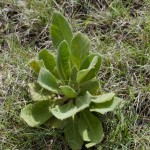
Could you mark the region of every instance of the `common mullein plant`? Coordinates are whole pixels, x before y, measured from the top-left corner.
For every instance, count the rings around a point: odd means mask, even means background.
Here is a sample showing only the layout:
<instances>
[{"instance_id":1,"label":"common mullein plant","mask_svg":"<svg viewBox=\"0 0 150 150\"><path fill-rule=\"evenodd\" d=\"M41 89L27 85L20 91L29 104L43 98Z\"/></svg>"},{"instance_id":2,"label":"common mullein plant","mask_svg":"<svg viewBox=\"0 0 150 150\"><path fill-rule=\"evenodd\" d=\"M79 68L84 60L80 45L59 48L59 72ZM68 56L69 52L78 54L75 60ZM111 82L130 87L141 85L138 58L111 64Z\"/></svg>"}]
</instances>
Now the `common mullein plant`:
<instances>
[{"instance_id":1,"label":"common mullein plant","mask_svg":"<svg viewBox=\"0 0 150 150\"><path fill-rule=\"evenodd\" d=\"M33 83L29 83L29 88L32 100L35 102L27 105L21 110L21 118L31 127L36 127L48 122L50 127L55 128L59 128L63 129L66 140L68 144L73 150L77 150L81 149L83 144L88 148L93 146L101 142L104 137L102 123L97 117L96 113L104 114L115 109L122 100L114 95L116 94L112 92L106 93L101 92L99 81L97 77L101 64L101 56L97 53L92 53L90 50L90 41L87 36L79 32L74 34L73 34L70 26L67 20L58 12L54 12L52 18L52 23L50 28L50 32L52 40L53 46L56 50L54 54L51 51L44 49L39 52L36 58L30 61L29 65L37 75L37 80Z\"/></svg>"}]
</instances>

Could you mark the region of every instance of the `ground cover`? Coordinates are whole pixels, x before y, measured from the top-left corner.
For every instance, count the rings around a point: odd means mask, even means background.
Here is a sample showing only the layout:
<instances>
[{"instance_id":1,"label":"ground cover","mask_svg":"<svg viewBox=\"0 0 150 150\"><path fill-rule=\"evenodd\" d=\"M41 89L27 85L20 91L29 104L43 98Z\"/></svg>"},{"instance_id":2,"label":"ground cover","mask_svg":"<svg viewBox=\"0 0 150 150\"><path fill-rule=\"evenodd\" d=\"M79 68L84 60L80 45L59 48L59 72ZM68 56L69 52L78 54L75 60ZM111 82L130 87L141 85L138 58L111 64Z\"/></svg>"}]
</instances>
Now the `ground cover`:
<instances>
[{"instance_id":1,"label":"ground cover","mask_svg":"<svg viewBox=\"0 0 150 150\"><path fill-rule=\"evenodd\" d=\"M29 93L27 84L34 79L32 73L27 65L28 61L35 56L38 51L43 48L53 49L51 41L51 37L49 37L49 29L51 21L51 15L54 10L59 10L67 17L73 28L74 32L80 31L88 36L92 42L92 48L94 52L99 52L103 59L102 66L98 76L103 90L107 92L114 91L117 95L125 100L125 104L122 110L106 114L103 119L103 124L105 137L101 144L92 149L96 149L100 146L105 150L123 149L148 150L150 141L150 118L150 112L149 108L150 104L150 2L147 0L127 0L129 1L109 0L94 1L86 0L70 1L68 0L58 1L42 0L44 1L28 0L24 1L2 0L0 2L0 149L15 149L24 150L29 149L33 150L50 149L56 149L65 150L69 149L64 140L61 130L56 130L51 129L47 126L42 126L38 128L31 128L26 125L19 116L21 108L25 105L32 102Z\"/></svg>"}]
</instances>

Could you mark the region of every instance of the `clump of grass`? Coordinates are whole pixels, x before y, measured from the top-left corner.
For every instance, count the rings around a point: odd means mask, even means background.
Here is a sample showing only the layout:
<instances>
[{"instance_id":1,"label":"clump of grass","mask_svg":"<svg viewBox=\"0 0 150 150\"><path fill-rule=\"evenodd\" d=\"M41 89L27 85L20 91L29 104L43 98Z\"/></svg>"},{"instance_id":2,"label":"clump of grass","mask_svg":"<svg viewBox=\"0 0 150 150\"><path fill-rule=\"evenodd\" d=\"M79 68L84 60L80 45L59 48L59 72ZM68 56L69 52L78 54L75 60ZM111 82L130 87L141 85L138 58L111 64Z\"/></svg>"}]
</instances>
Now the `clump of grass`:
<instances>
[{"instance_id":1,"label":"clump of grass","mask_svg":"<svg viewBox=\"0 0 150 150\"><path fill-rule=\"evenodd\" d=\"M1 31L3 34L3 42L5 45L5 39L6 39L12 35L16 35L17 38L21 45L28 46L32 47L33 49L36 48L40 49L44 47L50 48L49 47L51 44L49 36L49 28L50 20L52 12L52 3L53 2L44 0L45 1L38 1L33 0L29 1L25 1L27 2L21 1L17 1L19 2L13 1L7 1L0 2L1 6L1 20L2 27Z\"/></svg>"},{"instance_id":2,"label":"clump of grass","mask_svg":"<svg viewBox=\"0 0 150 150\"><path fill-rule=\"evenodd\" d=\"M150 34L149 35L150 28L149 24L150 20L150 2L147 0L120 1L116 0L104 1L89 1L91 0L75 1L71 2L66 0L60 1L38 1L34 0L28 1L8 1L0 1L0 108L0 149L60 149L65 150L69 149L64 141L61 130L55 132L46 126L36 129L30 128L23 123L19 116L20 110L22 106L32 101L28 92L27 82L28 83L32 81L31 74L27 65L28 60L32 58L42 47L51 48L51 40L49 37L49 27L51 15L54 9L59 9L69 19L74 31L81 31L87 33L91 40L92 40L94 51L100 52L103 59L103 61L99 77L102 88L106 91L114 91L121 97L125 99L125 103L123 109L114 113L115 114L109 113L102 119L107 118L103 124L105 132L105 138L100 146L105 150L116 149L132 149L137 150L142 149L147 150L150 146L149 134L150 126L150 113L149 109L150 89Z\"/></svg>"}]
</instances>

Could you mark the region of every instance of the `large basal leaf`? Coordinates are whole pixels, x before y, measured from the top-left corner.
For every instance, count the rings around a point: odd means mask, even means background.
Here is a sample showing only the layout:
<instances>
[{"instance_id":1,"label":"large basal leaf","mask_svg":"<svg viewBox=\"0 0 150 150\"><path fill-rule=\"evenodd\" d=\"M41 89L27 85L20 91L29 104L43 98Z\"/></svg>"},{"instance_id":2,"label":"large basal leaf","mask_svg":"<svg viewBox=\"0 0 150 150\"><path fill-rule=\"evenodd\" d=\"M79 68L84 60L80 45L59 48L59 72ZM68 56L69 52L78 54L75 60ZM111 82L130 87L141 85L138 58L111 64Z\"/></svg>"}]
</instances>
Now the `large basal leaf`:
<instances>
[{"instance_id":1,"label":"large basal leaf","mask_svg":"<svg viewBox=\"0 0 150 150\"><path fill-rule=\"evenodd\" d=\"M113 99L104 103L99 103L101 104L96 103L92 103L91 106L91 107L90 111L94 112L98 112L99 113L104 114L110 111L113 111L119 104L122 100L120 98L116 97L113 98Z\"/></svg>"},{"instance_id":2,"label":"large basal leaf","mask_svg":"<svg viewBox=\"0 0 150 150\"><path fill-rule=\"evenodd\" d=\"M107 93L96 96L93 96L91 101L95 103L103 103L109 101L113 99L115 95L115 93L111 92L112 93Z\"/></svg>"},{"instance_id":3,"label":"large basal leaf","mask_svg":"<svg viewBox=\"0 0 150 150\"><path fill-rule=\"evenodd\" d=\"M90 80L85 82L80 85L81 93L85 93L87 90L90 94L94 95L98 93L100 88L100 85L98 80L96 79L92 79L94 80Z\"/></svg>"},{"instance_id":4,"label":"large basal leaf","mask_svg":"<svg viewBox=\"0 0 150 150\"><path fill-rule=\"evenodd\" d=\"M57 118L61 120L63 120L72 116L76 114L77 108L73 103L73 101L72 103L71 101L67 103L62 106L57 105L57 106L54 107L56 108L52 108L51 111L53 115Z\"/></svg>"},{"instance_id":5,"label":"large basal leaf","mask_svg":"<svg viewBox=\"0 0 150 150\"><path fill-rule=\"evenodd\" d=\"M78 122L79 130L80 133L84 141L90 141L88 142L90 143L86 144L86 147L88 148L95 145L96 144L97 144L102 141L102 140L104 136L103 129L101 121L90 112L87 110L81 112L79 117L80 117Z\"/></svg>"},{"instance_id":6,"label":"large basal leaf","mask_svg":"<svg viewBox=\"0 0 150 150\"><path fill-rule=\"evenodd\" d=\"M66 41L63 41L59 46L58 50L57 59L57 67L60 78L66 83L69 82L70 68L70 53L68 45Z\"/></svg>"},{"instance_id":7,"label":"large basal leaf","mask_svg":"<svg viewBox=\"0 0 150 150\"><path fill-rule=\"evenodd\" d=\"M42 68L41 69L39 73L38 80L37 81L39 85L47 90L48 90L55 93L59 93L60 91L59 92L59 87L58 87L56 78L46 69Z\"/></svg>"},{"instance_id":8,"label":"large basal leaf","mask_svg":"<svg viewBox=\"0 0 150 150\"><path fill-rule=\"evenodd\" d=\"M56 12L54 12L52 18L52 25L50 29L51 36L52 38L53 46L57 49L60 43L64 40L66 40L69 46L71 45L71 43L73 36L70 25L69 24L65 18L60 13Z\"/></svg>"},{"instance_id":9,"label":"large basal leaf","mask_svg":"<svg viewBox=\"0 0 150 150\"><path fill-rule=\"evenodd\" d=\"M83 140L79 132L78 126L78 122L77 124L78 120L76 118L75 116L75 118L71 118L69 119L67 124L66 125L64 131L66 140L71 148L73 150L79 150L81 149L83 144Z\"/></svg>"},{"instance_id":10,"label":"large basal leaf","mask_svg":"<svg viewBox=\"0 0 150 150\"><path fill-rule=\"evenodd\" d=\"M80 83L84 81L85 81L86 76L88 75L88 80L92 79L92 78L96 76L93 76L93 71L96 69L94 68L98 61L98 56L95 56L91 62L90 66L86 69L84 69L78 72L77 77L77 82ZM91 78L90 76L91 74Z\"/></svg>"},{"instance_id":11,"label":"large basal leaf","mask_svg":"<svg viewBox=\"0 0 150 150\"><path fill-rule=\"evenodd\" d=\"M42 66L44 69L45 67L43 60L32 60L28 63L29 65L34 71L34 72L38 74Z\"/></svg>"},{"instance_id":12,"label":"large basal leaf","mask_svg":"<svg viewBox=\"0 0 150 150\"><path fill-rule=\"evenodd\" d=\"M76 65L79 70L80 67L82 62L89 53L90 45L90 41L87 36L86 36L81 33L77 33L74 37L72 41L71 48L71 58L73 65Z\"/></svg>"},{"instance_id":13,"label":"large basal leaf","mask_svg":"<svg viewBox=\"0 0 150 150\"><path fill-rule=\"evenodd\" d=\"M62 92L65 96L69 98L73 98L77 97L78 93L70 87L68 86L60 86L60 88Z\"/></svg>"},{"instance_id":14,"label":"large basal leaf","mask_svg":"<svg viewBox=\"0 0 150 150\"><path fill-rule=\"evenodd\" d=\"M21 115L20 115L21 117L29 126L34 127L41 125L47 121L52 115L51 111L50 110L50 106L51 104L49 100L47 101L43 101L37 102L33 104L30 104L24 107L21 111Z\"/></svg>"},{"instance_id":15,"label":"large basal leaf","mask_svg":"<svg viewBox=\"0 0 150 150\"><path fill-rule=\"evenodd\" d=\"M90 93L88 92L86 92L84 96L80 96L76 98L75 103L77 107L77 112L79 112L87 108L87 106L88 108L91 102L91 97L92 97Z\"/></svg>"},{"instance_id":16,"label":"large basal leaf","mask_svg":"<svg viewBox=\"0 0 150 150\"><path fill-rule=\"evenodd\" d=\"M34 83L30 83L28 84L30 93L32 100L37 101L39 101L51 99L52 92L51 94L51 92L44 89L40 86L38 85L40 84Z\"/></svg>"},{"instance_id":17,"label":"large basal leaf","mask_svg":"<svg viewBox=\"0 0 150 150\"><path fill-rule=\"evenodd\" d=\"M48 50L44 49L40 51L38 55L38 59L41 60L43 60L45 66L47 70L50 70L48 71L53 72L54 69L56 65L55 59L53 55L54 54L49 53Z\"/></svg>"}]
</instances>

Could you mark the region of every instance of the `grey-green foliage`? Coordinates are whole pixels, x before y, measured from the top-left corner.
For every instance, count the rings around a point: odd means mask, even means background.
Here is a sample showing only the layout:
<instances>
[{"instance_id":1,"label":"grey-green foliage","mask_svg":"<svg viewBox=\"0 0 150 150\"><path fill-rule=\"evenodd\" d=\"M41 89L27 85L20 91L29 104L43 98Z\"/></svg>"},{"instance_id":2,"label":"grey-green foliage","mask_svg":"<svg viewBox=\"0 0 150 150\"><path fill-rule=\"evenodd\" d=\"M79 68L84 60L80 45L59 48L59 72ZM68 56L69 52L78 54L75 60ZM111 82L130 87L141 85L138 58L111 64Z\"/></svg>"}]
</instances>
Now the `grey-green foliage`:
<instances>
[{"instance_id":1,"label":"grey-green foliage","mask_svg":"<svg viewBox=\"0 0 150 150\"><path fill-rule=\"evenodd\" d=\"M51 36L53 43L54 48L56 48L56 55L45 49L41 50L38 55L36 59L30 61L29 64L38 76L38 80L33 83L30 83L29 86L31 97L35 102L24 107L21 111L21 116L24 120L29 126L34 127L38 126L44 123L49 120L51 127L60 128L64 128L65 136L68 143L72 149L81 149L82 146L85 140L86 142L86 147L90 147L101 142L104 136L102 124L100 120L92 113L95 112L102 114L106 113L115 109L116 107L121 101L113 92L109 93L102 93L100 90L100 86L97 77L101 64L101 58L99 54L90 52L90 41L87 36L81 33L78 33L73 36L73 34L70 26L66 19L58 12L54 12L52 19L52 24L50 30Z\"/></svg>"}]
</instances>

